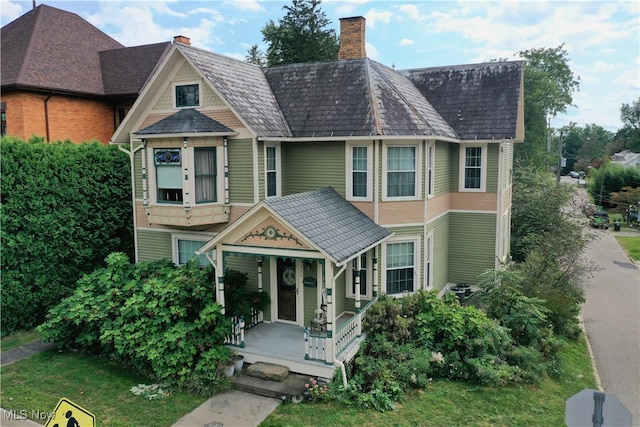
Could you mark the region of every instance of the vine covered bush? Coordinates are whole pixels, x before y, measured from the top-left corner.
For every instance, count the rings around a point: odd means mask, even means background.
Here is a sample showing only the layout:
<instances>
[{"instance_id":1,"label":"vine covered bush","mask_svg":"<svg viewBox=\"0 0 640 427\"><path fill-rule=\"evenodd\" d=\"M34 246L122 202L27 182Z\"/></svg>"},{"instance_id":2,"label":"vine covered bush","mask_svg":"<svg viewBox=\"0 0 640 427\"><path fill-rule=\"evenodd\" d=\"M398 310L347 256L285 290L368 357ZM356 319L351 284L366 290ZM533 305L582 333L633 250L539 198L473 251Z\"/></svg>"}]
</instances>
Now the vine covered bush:
<instances>
[{"instance_id":1,"label":"vine covered bush","mask_svg":"<svg viewBox=\"0 0 640 427\"><path fill-rule=\"evenodd\" d=\"M547 359L553 356L554 350L543 351L538 342L530 346L521 345L511 337L519 333L491 318L483 311L471 306L461 306L456 296L450 293L439 299L435 292L421 291L399 299L383 295L367 310L365 324L367 337L360 347L359 353L347 366L348 387L344 387L336 381L331 383L331 393L341 402L381 410L393 409L395 402L401 401L409 388L425 388L434 377L485 385L501 385L536 382L542 376ZM545 312L535 301L529 301L525 299L522 303L524 322L537 324L537 320L529 319Z\"/></svg>"},{"instance_id":2,"label":"vine covered bush","mask_svg":"<svg viewBox=\"0 0 640 427\"><path fill-rule=\"evenodd\" d=\"M133 255L133 244L130 166L128 156L113 146L107 146L97 143L73 144L68 141L48 144L35 137L28 141L4 137L0 140L1 160L1 217L0 238L2 242L1 268L2 272L1 306L2 335L32 328L41 323L48 309L73 292L75 282L83 275L102 265L105 257L112 252L117 251Z\"/></svg>"},{"instance_id":3,"label":"vine covered bush","mask_svg":"<svg viewBox=\"0 0 640 427\"><path fill-rule=\"evenodd\" d=\"M46 342L55 342L61 348L74 348L109 356L123 365L130 366L140 373L160 382L174 385L195 393L209 395L228 386L220 369L233 353L223 345L224 337L230 330L230 321L222 314L221 307L214 299L215 278L212 266L201 268L197 258L183 266L176 266L167 260L131 264L124 253L112 253L106 259L107 266L81 278L74 293L47 313L47 321L38 328Z\"/></svg>"}]
</instances>

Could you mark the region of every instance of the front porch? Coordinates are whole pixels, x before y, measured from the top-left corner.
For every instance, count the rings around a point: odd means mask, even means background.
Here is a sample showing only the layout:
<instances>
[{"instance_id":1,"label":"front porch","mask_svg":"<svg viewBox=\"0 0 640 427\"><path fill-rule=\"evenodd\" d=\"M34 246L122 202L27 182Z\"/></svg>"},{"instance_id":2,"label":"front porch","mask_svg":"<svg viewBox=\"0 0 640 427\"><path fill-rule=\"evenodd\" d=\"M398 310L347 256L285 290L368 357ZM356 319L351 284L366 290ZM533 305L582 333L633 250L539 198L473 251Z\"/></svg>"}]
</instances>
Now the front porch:
<instances>
[{"instance_id":1,"label":"front porch","mask_svg":"<svg viewBox=\"0 0 640 427\"><path fill-rule=\"evenodd\" d=\"M246 363L265 362L287 366L291 372L327 378L332 378L337 365L332 361L326 360L327 332L312 332L307 328L294 325L277 323L260 323L249 329L244 330L244 340L240 340L240 334L236 334L237 339L231 340L238 344L229 345L235 352L244 356ZM358 314L346 313L338 317L334 334L336 349L336 359L341 362L347 362L355 356L360 344L365 338L364 334L357 335L356 330L361 330L361 324L367 307Z\"/></svg>"}]
</instances>

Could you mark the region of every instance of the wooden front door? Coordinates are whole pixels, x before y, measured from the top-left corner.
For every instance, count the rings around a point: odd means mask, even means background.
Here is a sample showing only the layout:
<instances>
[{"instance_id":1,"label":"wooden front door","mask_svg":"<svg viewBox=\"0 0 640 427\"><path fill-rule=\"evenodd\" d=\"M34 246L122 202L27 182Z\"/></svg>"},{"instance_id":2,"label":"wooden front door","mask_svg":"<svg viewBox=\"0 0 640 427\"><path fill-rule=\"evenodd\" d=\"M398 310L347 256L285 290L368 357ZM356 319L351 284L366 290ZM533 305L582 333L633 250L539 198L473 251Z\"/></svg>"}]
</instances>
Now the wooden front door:
<instances>
[{"instance_id":1,"label":"wooden front door","mask_svg":"<svg viewBox=\"0 0 640 427\"><path fill-rule=\"evenodd\" d=\"M296 265L295 260L289 259L277 259L277 279L278 319L295 322L296 318L297 307L296 303L297 297L297 283Z\"/></svg>"}]
</instances>

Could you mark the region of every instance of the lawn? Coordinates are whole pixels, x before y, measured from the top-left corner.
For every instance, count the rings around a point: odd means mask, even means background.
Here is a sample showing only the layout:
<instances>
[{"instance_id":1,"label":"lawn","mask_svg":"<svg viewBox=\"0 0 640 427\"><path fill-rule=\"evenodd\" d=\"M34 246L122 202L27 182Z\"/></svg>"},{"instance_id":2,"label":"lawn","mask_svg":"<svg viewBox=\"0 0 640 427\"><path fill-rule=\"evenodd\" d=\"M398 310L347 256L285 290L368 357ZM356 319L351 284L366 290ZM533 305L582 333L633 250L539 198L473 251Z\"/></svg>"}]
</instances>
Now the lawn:
<instances>
[{"instance_id":1,"label":"lawn","mask_svg":"<svg viewBox=\"0 0 640 427\"><path fill-rule=\"evenodd\" d=\"M640 237L616 237L621 246L622 246L632 259L637 260L635 261L640 261Z\"/></svg>"},{"instance_id":2,"label":"lawn","mask_svg":"<svg viewBox=\"0 0 640 427\"><path fill-rule=\"evenodd\" d=\"M562 361L558 369L560 375L557 380L546 379L540 386L484 387L445 381L435 381L425 390L414 392L398 405L396 410L383 413L332 404L283 404L263 422L262 426L269 427L275 426L398 425L444 426L462 425L469 426L525 426L534 425L563 426L565 399L585 388L595 388L588 351L584 340L567 347L562 353ZM205 400L179 391L160 400L147 400L128 391L133 385L151 383L106 359L86 355L80 352L59 352L53 349L0 369L3 384L0 393L0 406L7 410L26 411L28 415L52 411L60 398L64 397L94 413L100 426L170 426Z\"/></svg>"},{"instance_id":3,"label":"lawn","mask_svg":"<svg viewBox=\"0 0 640 427\"><path fill-rule=\"evenodd\" d=\"M36 331L30 331L26 332L22 332L11 335L5 337L0 340L0 350L5 351L25 345L41 339L42 337L40 333Z\"/></svg>"}]
</instances>

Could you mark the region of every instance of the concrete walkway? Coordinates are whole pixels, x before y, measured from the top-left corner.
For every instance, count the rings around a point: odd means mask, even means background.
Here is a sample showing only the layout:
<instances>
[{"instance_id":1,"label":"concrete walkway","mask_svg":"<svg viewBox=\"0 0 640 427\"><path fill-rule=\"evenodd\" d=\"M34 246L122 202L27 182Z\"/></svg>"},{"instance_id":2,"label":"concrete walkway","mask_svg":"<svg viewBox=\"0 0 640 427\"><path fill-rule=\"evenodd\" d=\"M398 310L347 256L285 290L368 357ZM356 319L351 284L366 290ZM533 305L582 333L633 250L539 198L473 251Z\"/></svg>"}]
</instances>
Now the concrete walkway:
<instances>
[{"instance_id":1,"label":"concrete walkway","mask_svg":"<svg viewBox=\"0 0 640 427\"><path fill-rule=\"evenodd\" d=\"M277 408L281 401L275 398L265 397L237 390L233 390L228 392L214 396L180 419L173 427L222 427L226 426L241 427L252 427L257 426L270 414ZM0 366L6 366L31 356L40 352L55 348L55 345L38 341L0 353ZM0 408L0 427L41 427L41 425L24 417L20 412L15 413ZM99 418L96 424L100 424Z\"/></svg>"}]
</instances>

